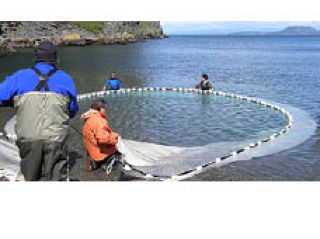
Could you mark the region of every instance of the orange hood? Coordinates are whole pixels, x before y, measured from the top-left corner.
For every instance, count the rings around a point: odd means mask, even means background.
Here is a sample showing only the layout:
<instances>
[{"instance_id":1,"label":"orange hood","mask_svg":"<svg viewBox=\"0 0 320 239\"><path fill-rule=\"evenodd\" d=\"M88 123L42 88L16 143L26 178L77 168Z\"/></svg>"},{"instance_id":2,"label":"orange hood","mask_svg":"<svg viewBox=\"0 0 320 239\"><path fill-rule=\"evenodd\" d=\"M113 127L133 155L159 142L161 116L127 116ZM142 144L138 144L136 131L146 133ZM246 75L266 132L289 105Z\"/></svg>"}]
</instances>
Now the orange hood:
<instances>
[{"instance_id":1,"label":"orange hood","mask_svg":"<svg viewBox=\"0 0 320 239\"><path fill-rule=\"evenodd\" d=\"M103 118L106 118L106 115L103 114L99 111L92 109L90 109L90 110L82 114L81 117L82 119L86 120L92 117L93 116L97 116L97 114Z\"/></svg>"}]
</instances>

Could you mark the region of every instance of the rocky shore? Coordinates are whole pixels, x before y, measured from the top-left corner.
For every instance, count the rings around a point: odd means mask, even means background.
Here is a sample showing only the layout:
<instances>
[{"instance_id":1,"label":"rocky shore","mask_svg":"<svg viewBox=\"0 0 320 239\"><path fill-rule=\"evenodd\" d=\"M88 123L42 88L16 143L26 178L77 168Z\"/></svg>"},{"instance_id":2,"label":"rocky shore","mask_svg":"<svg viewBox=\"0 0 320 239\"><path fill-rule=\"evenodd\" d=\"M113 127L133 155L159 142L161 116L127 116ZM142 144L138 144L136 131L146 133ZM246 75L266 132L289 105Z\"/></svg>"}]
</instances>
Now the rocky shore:
<instances>
[{"instance_id":1,"label":"rocky shore","mask_svg":"<svg viewBox=\"0 0 320 239\"><path fill-rule=\"evenodd\" d=\"M33 47L40 41L49 40L53 42L57 45L70 46L83 46L93 44L104 44L108 45L115 44L127 44L132 43L146 39L158 39L165 38L160 22L156 21L153 22L149 21L113 21L104 21L102 22L0 22L0 56L9 54L15 52L20 48Z\"/></svg>"}]
</instances>

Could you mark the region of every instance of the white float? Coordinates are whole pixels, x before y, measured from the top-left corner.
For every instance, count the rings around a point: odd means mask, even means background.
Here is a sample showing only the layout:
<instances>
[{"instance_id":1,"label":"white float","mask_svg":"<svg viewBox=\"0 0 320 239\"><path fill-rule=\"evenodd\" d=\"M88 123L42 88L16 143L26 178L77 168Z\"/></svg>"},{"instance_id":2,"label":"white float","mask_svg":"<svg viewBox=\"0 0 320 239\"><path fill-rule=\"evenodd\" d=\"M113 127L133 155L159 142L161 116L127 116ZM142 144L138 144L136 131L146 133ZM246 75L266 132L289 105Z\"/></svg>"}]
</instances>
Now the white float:
<instances>
[{"instance_id":1,"label":"white float","mask_svg":"<svg viewBox=\"0 0 320 239\"><path fill-rule=\"evenodd\" d=\"M155 87L146 88L148 87L141 87L137 88L135 87L131 87L133 88L123 89L117 92L121 94L126 92L139 91L139 92L148 90L153 91L165 91L169 90L183 92L192 92L200 94L211 94L215 95L235 98L244 101L255 103L255 104L270 108L283 114L288 120L288 124L282 129L277 133L270 135L264 142L271 141L275 140L275 138L286 133L293 125L293 119L291 114L287 111L279 106L270 104L264 101L260 101L256 99L250 97L229 93L218 91L211 90L205 91L200 90L191 88L183 88L181 87L177 88ZM113 93L117 91L107 91L105 92L102 91L98 92L93 92L89 94L81 94L76 97L80 101L83 99L88 98L94 96L99 96L103 94L110 95L108 94ZM260 140L255 143L252 143L247 146L243 148L243 152L248 151L257 146L261 146L264 143ZM203 166L201 165L195 168L186 174L193 174L199 172L203 170ZM206 165L207 166L213 164L219 164L222 160L219 156L211 162ZM127 164L123 167L127 171L136 170L131 166ZM242 152L233 151L228 155L235 157ZM176 175L170 177L171 180L178 180L183 177ZM152 174L147 173L143 176L146 178L156 178ZM157 176L157 179L162 180L166 180L166 177L162 178ZM228 158L227 156L222 159Z\"/></svg>"}]
</instances>

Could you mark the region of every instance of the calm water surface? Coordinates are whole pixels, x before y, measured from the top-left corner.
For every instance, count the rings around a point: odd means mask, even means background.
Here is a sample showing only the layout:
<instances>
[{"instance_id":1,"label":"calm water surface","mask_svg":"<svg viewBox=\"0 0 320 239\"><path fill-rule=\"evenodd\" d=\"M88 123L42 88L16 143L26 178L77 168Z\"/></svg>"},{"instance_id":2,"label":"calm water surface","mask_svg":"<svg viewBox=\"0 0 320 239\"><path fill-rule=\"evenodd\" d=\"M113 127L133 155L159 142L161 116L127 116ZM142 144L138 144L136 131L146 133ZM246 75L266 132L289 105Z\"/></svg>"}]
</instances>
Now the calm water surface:
<instances>
[{"instance_id":1,"label":"calm water surface","mask_svg":"<svg viewBox=\"0 0 320 239\"><path fill-rule=\"evenodd\" d=\"M202 73L207 73L217 89L265 99L305 110L315 121L320 114L320 37L251 37L173 36L164 40L154 40L126 46L95 46L59 48L59 54L61 61L60 67L68 72L74 77L79 93L100 90L111 70L116 70L123 81L125 87L140 86L152 86L191 87L198 81ZM195 146L222 141L237 141L241 139L255 139L276 131L284 125L285 121L283 117L269 110L229 99L208 96L185 94L151 93L133 94L127 97L121 96L108 97L108 112L110 123L114 129L122 134L124 138L167 145L184 146ZM214 168L192 178L190 180L320 180L320 134L319 130L301 145L279 153L246 161L232 163L219 168ZM15 70L32 66L33 54L32 50L25 50L22 54L0 58L0 80ZM83 146L77 135L73 131L71 139L75 156L83 157ZM13 110L1 108L1 125L11 116ZM89 103L84 101L81 105L81 113L88 109ZM72 122L76 127L81 128L81 123L77 119Z\"/></svg>"}]
</instances>

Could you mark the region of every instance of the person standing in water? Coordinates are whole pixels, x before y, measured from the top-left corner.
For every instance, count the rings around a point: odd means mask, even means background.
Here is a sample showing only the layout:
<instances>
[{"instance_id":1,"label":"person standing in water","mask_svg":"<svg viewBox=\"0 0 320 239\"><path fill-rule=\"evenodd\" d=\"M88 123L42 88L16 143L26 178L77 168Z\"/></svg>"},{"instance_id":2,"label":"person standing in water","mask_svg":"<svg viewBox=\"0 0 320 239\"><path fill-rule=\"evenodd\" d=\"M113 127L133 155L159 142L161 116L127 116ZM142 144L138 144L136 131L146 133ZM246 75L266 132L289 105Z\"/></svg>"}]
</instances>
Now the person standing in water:
<instances>
[{"instance_id":1,"label":"person standing in water","mask_svg":"<svg viewBox=\"0 0 320 239\"><path fill-rule=\"evenodd\" d=\"M82 119L84 119L83 134L85 147L88 155L86 164L89 171L94 170L101 168L108 174L111 172L113 164L118 160L121 156L116 147L116 145L118 142L119 134L112 131L108 123L106 114L105 103L105 99L95 99L92 103L89 111L82 115Z\"/></svg>"},{"instance_id":2,"label":"person standing in water","mask_svg":"<svg viewBox=\"0 0 320 239\"><path fill-rule=\"evenodd\" d=\"M44 41L39 44L35 49L35 64L30 68L17 71L13 75L6 77L5 81L0 84L0 106L14 106L17 108L15 129L17 136L17 144L21 159L19 176L23 179L29 181L64 181L68 179L68 161L67 140L69 133L69 119L74 117L78 111L77 95L75 86L72 77L63 71L56 68L58 61L56 46L50 42Z\"/></svg>"},{"instance_id":3,"label":"person standing in water","mask_svg":"<svg viewBox=\"0 0 320 239\"><path fill-rule=\"evenodd\" d=\"M213 85L210 81L209 83L208 76L207 74L202 74L202 77L201 82L200 82L194 86L194 88L204 90L213 90Z\"/></svg>"},{"instance_id":4,"label":"person standing in water","mask_svg":"<svg viewBox=\"0 0 320 239\"><path fill-rule=\"evenodd\" d=\"M122 81L120 80L119 79L116 75L115 71L114 70L111 74L111 75L110 79L106 82L103 88L104 91L108 89L115 90L120 90L122 87Z\"/></svg>"}]
</instances>

